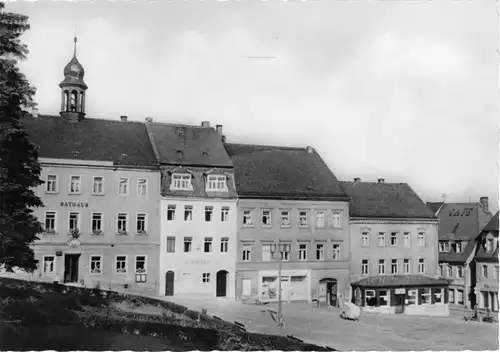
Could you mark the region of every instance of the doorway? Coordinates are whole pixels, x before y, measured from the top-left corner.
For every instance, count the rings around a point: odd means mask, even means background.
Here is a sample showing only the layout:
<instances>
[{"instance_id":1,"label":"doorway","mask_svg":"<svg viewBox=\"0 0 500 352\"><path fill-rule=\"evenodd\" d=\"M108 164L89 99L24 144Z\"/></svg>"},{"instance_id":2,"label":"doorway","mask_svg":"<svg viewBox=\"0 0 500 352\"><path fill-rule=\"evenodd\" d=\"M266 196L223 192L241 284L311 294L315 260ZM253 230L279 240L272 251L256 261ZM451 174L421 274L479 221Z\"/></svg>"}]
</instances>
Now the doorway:
<instances>
[{"instance_id":1,"label":"doorway","mask_svg":"<svg viewBox=\"0 0 500 352\"><path fill-rule=\"evenodd\" d=\"M326 290L327 294L326 297L326 301L327 305L331 306L336 307L338 306L337 287L337 280L332 278L325 278L321 280L320 279L320 283L326 283Z\"/></svg>"},{"instance_id":2,"label":"doorway","mask_svg":"<svg viewBox=\"0 0 500 352\"><path fill-rule=\"evenodd\" d=\"M227 278L228 272L225 270L221 270L217 272L216 277L216 297L226 297L227 293Z\"/></svg>"},{"instance_id":3,"label":"doorway","mask_svg":"<svg viewBox=\"0 0 500 352\"><path fill-rule=\"evenodd\" d=\"M174 272L172 271L167 271L165 275L165 295L168 296L173 296L174 294Z\"/></svg>"},{"instance_id":4,"label":"doorway","mask_svg":"<svg viewBox=\"0 0 500 352\"><path fill-rule=\"evenodd\" d=\"M405 295L403 294L396 294L395 297L395 314L402 314L404 313L404 309Z\"/></svg>"},{"instance_id":5,"label":"doorway","mask_svg":"<svg viewBox=\"0 0 500 352\"><path fill-rule=\"evenodd\" d=\"M64 282L67 283L76 283L78 282L78 278L79 260L81 254L65 254L64 269Z\"/></svg>"},{"instance_id":6,"label":"doorway","mask_svg":"<svg viewBox=\"0 0 500 352\"><path fill-rule=\"evenodd\" d=\"M251 296L251 279L243 279L242 282L242 295L245 296Z\"/></svg>"}]
</instances>

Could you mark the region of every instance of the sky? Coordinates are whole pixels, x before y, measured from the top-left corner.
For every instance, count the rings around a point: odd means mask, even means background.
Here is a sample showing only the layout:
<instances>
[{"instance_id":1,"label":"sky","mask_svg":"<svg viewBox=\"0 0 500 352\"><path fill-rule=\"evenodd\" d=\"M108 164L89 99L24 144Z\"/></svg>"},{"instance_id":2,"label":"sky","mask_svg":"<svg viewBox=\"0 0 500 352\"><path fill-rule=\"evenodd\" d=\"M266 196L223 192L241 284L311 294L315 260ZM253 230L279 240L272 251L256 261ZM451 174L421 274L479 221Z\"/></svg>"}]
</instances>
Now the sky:
<instances>
[{"instance_id":1,"label":"sky","mask_svg":"<svg viewBox=\"0 0 500 352\"><path fill-rule=\"evenodd\" d=\"M77 57L86 70L85 80L89 87L86 98L87 117L113 119L126 115L131 120L144 121L146 116L156 121L199 125L203 120L222 125L228 142L314 147L339 179L348 181L358 176L364 181L408 182L424 201L439 201L444 193L448 202L477 202L481 196L489 196L491 210L497 211L499 198L499 137L498 12L496 0L466 1L445 0L433 1L357 1L353 0L269 1L98 1L55 2L41 0L7 2L6 11L27 14L30 18L31 30L22 37L30 50L29 58L20 65L37 90L36 101L41 114L58 114L60 109L60 87L64 67L73 55L73 38L75 30L78 38Z\"/></svg>"}]
</instances>

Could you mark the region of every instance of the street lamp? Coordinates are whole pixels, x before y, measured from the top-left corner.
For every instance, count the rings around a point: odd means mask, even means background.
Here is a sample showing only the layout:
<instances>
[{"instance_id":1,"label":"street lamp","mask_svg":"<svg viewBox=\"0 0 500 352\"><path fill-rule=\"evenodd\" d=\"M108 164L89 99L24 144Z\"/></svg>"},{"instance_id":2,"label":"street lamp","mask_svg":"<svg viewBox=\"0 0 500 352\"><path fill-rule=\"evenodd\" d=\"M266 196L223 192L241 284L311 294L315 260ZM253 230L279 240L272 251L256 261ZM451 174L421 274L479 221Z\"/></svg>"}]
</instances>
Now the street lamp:
<instances>
[{"instance_id":1,"label":"street lamp","mask_svg":"<svg viewBox=\"0 0 500 352\"><path fill-rule=\"evenodd\" d=\"M279 252L277 251L277 247L276 243L272 243L270 247L270 251L273 258L278 260L278 314L277 325L282 328L283 324L282 302L281 283L281 263L284 257L284 254L289 254L291 250L291 244L287 243L280 243L278 247ZM278 258L275 258L275 254L279 254Z\"/></svg>"}]
</instances>

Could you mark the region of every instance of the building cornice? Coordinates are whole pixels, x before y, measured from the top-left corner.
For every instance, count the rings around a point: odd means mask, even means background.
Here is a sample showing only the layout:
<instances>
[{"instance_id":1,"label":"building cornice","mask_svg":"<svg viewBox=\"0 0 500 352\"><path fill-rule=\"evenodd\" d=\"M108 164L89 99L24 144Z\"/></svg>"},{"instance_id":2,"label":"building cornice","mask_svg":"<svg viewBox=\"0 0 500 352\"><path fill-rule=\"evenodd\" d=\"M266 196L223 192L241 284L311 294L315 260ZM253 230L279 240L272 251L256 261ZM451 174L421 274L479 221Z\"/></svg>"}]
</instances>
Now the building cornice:
<instances>
[{"instance_id":1,"label":"building cornice","mask_svg":"<svg viewBox=\"0 0 500 352\"><path fill-rule=\"evenodd\" d=\"M157 166L117 165L112 162L104 161L80 160L63 159L43 158L38 158L39 162L42 167L47 166L61 167L83 169L81 168L96 169L106 169L114 171L140 171L161 172Z\"/></svg>"},{"instance_id":2,"label":"building cornice","mask_svg":"<svg viewBox=\"0 0 500 352\"><path fill-rule=\"evenodd\" d=\"M350 224L435 224L439 224L439 219L419 219L397 218L382 218L378 219L372 218L355 218L351 217L349 221Z\"/></svg>"},{"instance_id":3,"label":"building cornice","mask_svg":"<svg viewBox=\"0 0 500 352\"><path fill-rule=\"evenodd\" d=\"M76 248L87 246L123 246L121 245L130 246L136 245L155 246L160 246L160 242L85 242ZM49 246L68 247L68 242L53 242L38 240L31 245L36 246Z\"/></svg>"}]
</instances>

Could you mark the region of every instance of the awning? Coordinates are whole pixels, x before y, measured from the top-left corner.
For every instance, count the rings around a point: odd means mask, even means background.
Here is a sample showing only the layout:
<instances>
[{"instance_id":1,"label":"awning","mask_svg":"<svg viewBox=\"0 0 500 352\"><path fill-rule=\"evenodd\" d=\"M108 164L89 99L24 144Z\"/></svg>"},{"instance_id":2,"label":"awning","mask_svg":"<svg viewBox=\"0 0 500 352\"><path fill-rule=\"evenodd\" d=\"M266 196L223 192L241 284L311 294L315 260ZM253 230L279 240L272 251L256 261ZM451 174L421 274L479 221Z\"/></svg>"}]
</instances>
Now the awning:
<instances>
[{"instance_id":1,"label":"awning","mask_svg":"<svg viewBox=\"0 0 500 352\"><path fill-rule=\"evenodd\" d=\"M396 287L419 286L448 286L452 280L436 278L422 275L380 275L378 276L372 276L362 279L350 284L354 287Z\"/></svg>"}]
</instances>

